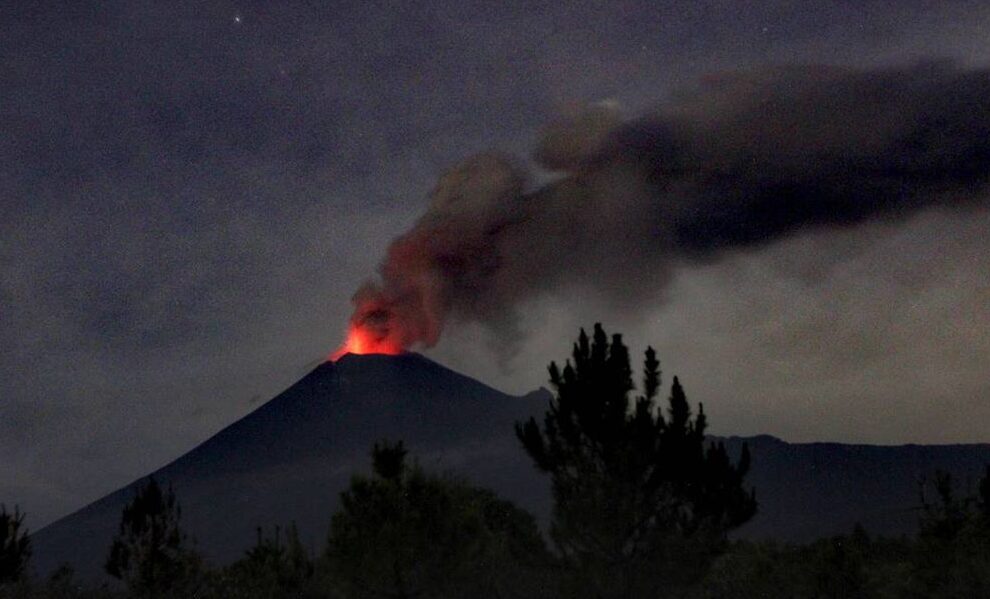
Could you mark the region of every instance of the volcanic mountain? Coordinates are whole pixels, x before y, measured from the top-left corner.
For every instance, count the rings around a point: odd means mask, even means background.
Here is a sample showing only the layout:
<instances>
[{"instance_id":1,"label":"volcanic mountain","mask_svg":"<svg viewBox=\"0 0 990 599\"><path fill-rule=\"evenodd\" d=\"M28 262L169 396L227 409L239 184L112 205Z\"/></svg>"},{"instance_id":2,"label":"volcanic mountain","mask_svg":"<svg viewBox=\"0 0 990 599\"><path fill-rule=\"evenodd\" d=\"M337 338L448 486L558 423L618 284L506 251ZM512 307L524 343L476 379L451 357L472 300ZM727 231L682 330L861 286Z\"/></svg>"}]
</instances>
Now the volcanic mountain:
<instances>
[{"instance_id":1,"label":"volcanic mountain","mask_svg":"<svg viewBox=\"0 0 990 599\"><path fill-rule=\"evenodd\" d=\"M452 472L493 490L547 522L551 503L549 481L534 468L513 434L513 423L544 412L551 395L544 389L521 397L509 396L415 354L396 355L346 355L335 362L325 362L287 390L168 465L151 474L160 482L172 485L182 506L182 526L197 541L197 548L213 563L222 564L238 558L255 540L255 528L297 523L303 542L317 552L322 548L337 501L354 473L369 471L369 450L377 439L403 440L418 463L431 471ZM990 445L924 446L891 447L831 444L790 444L768 436L723 439L736 455L748 441L754 466L746 482L756 487L760 505L757 517L740 532L744 536L800 541L847 532L859 521L872 533L911 534L916 525L917 480L938 468L952 472L961 480L973 479L990 460ZM144 481L144 477L32 534L34 565L42 575L67 562L82 580L98 580L122 510Z\"/></svg>"},{"instance_id":2,"label":"volcanic mountain","mask_svg":"<svg viewBox=\"0 0 990 599\"><path fill-rule=\"evenodd\" d=\"M213 563L226 563L239 557L254 543L256 526L297 524L303 542L315 549L322 547L340 492L346 488L353 474L370 471L369 450L378 439L403 440L414 458L428 470L461 472L476 483L499 490L505 498L546 517L550 485L534 468L514 435L513 424L544 409L550 396L544 389L521 397L509 396L415 354L394 355L347 355L334 362L323 363L284 392L171 463L151 474L161 483L171 483L182 508L181 525L196 540L197 548ZM63 563L70 564L81 579L99 578L111 540L117 531L122 510L146 479L142 478L57 521L32 535L35 566L43 574Z\"/></svg>"}]
</instances>

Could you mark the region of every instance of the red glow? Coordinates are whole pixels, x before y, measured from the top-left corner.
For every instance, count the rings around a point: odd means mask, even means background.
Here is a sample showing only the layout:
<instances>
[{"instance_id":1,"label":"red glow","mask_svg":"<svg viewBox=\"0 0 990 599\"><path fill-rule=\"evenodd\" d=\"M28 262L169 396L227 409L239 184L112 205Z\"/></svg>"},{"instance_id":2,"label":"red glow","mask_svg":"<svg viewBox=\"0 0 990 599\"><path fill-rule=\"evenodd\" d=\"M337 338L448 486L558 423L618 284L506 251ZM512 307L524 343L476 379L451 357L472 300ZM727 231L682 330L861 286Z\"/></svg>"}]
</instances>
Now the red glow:
<instances>
[{"instance_id":1,"label":"red glow","mask_svg":"<svg viewBox=\"0 0 990 599\"><path fill-rule=\"evenodd\" d=\"M347 354L381 354L394 355L402 353L402 349L393 338L386 336L379 336L369 328L353 324L349 328L347 338L341 347L329 357L330 361L335 361Z\"/></svg>"}]
</instances>

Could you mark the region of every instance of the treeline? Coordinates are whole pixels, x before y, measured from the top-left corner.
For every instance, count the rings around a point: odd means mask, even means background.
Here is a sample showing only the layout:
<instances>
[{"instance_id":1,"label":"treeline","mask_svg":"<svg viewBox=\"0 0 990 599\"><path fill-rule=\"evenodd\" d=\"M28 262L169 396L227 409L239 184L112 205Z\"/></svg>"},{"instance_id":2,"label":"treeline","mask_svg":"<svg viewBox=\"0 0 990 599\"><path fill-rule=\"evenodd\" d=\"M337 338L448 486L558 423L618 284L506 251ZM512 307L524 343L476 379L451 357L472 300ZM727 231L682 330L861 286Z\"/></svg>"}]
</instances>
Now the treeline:
<instances>
[{"instance_id":1,"label":"treeline","mask_svg":"<svg viewBox=\"0 0 990 599\"><path fill-rule=\"evenodd\" d=\"M730 541L729 533L754 517L758 506L755 492L744 485L751 458L745 446L738 461L731 460L723 445L706 440L707 419L701 404L694 411L675 376L664 406L660 403L661 371L654 350L646 349L638 394L627 349L619 335L608 336L598 324L590 338L582 331L564 367L549 366L554 396L544 418L516 424L516 435L537 468L551 479L554 503L550 526L544 535L532 515L488 490L455 476L427 471L409 456L402 442L381 442L372 447L370 474L355 475L332 518L325 545L316 555L303 547L294 524L257 529L256 543L235 564L213 567L199 555L181 527L181 510L175 491L150 478L122 512L119 531L107 551L105 570L119 583L95 589L80 588L67 567L41 581L28 578L31 547L20 512L0 508L0 597L36 598L140 597L255 598L302 597L344 599L384 598L555 597L600 599L627 597L739 598L746 597L990 597L990 469L974 493L960 495L949 475L940 473L919 498L919 532L914 538L875 539L859 527L847 535L803 545Z\"/></svg>"},{"instance_id":2,"label":"treeline","mask_svg":"<svg viewBox=\"0 0 990 599\"><path fill-rule=\"evenodd\" d=\"M990 598L990 472L988 468L976 493L960 496L949 475L940 472L926 489L935 497L919 499L919 530L913 538L874 538L858 525L848 534L820 540L804 545L785 545L772 542L737 542L715 563L703 582L692 596L727 599L761 597L859 598L865 599Z\"/></svg>"}]
</instances>

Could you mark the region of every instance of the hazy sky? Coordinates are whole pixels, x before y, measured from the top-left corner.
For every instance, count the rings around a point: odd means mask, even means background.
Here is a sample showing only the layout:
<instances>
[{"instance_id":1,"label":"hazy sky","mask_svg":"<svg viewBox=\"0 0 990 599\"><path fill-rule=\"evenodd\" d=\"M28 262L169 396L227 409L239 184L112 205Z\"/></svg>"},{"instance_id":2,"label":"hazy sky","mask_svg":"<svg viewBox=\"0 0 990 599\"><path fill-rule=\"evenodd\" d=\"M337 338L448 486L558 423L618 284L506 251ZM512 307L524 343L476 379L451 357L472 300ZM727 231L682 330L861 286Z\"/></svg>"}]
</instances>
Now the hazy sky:
<instances>
[{"instance_id":1,"label":"hazy sky","mask_svg":"<svg viewBox=\"0 0 990 599\"><path fill-rule=\"evenodd\" d=\"M713 73L798 64L874 67L950 58L963 68L990 66L990 10L983 1L553 2L343 3L131 2L12 4L0 10L0 499L26 508L32 529L160 466L292 383L336 347L343 335L354 290L374 272L390 240L414 224L440 174L471 154L494 148L529 161L542 127L577 106L606 100L631 119ZM639 352L649 343L657 347L665 374L680 374L690 399L705 402L714 434L773 434L792 441L825 440L877 443L990 442L990 210L931 209L902 220L792 235L777 243L676 270L652 308L632 310L599 293L552 289L522 305L523 338L515 355L499 355L483 328L452 326L428 356L509 392L523 392L544 383L546 362L565 357L578 328L601 320Z\"/></svg>"}]
</instances>

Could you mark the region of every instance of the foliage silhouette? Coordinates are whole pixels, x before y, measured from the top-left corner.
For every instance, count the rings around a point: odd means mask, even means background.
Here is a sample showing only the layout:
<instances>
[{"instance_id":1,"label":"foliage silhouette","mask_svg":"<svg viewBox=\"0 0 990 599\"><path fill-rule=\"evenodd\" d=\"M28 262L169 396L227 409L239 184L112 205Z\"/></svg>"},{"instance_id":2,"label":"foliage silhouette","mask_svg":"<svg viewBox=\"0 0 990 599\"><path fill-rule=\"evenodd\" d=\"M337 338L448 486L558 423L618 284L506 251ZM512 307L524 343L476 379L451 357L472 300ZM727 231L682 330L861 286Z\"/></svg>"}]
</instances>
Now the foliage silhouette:
<instances>
[{"instance_id":1,"label":"foliage silhouette","mask_svg":"<svg viewBox=\"0 0 990 599\"><path fill-rule=\"evenodd\" d=\"M618 334L610 342L600 323L595 325L592 339L582 330L562 371L555 362L549 365L550 381L555 393L541 428L534 419L516 425L516 434L539 469L551 475L554 499L551 539L576 585L565 593L595 596L645 596L690 585L702 575L714 556L723 548L728 532L749 520L757 509L754 495L742 487L749 465L749 452L745 446L740 461L733 465L723 445L705 441L706 418L701 405L694 417L679 379L674 378L665 417L656 400L661 384L660 364L652 347L645 351L642 395L630 400L634 387L628 351Z\"/></svg>"},{"instance_id":2,"label":"foliage silhouette","mask_svg":"<svg viewBox=\"0 0 990 599\"><path fill-rule=\"evenodd\" d=\"M379 443L372 450L373 477L355 476L349 489L341 495L341 509L333 516L325 559L331 578L345 597L504 597L526 595L525 585L534 575L526 569L546 558L545 548L534 521L530 515L487 490L474 487L457 478L432 475L405 461L406 452L402 444Z\"/></svg>"},{"instance_id":3,"label":"foliage silhouette","mask_svg":"<svg viewBox=\"0 0 990 599\"><path fill-rule=\"evenodd\" d=\"M265 535L261 527L257 527L257 540L255 545L246 551L245 556L224 569L211 578L210 590L205 595L212 599L230 598L249 599L269 599L307 596L313 589L314 563L300 541L297 527L293 522L285 532L283 540L281 527L276 526L272 535Z\"/></svg>"},{"instance_id":4,"label":"foliage silhouette","mask_svg":"<svg viewBox=\"0 0 990 599\"><path fill-rule=\"evenodd\" d=\"M139 489L131 503L124 508L119 531L111 546L105 567L107 574L123 581L132 595L143 597L169 596L188 591L190 585L194 585L200 569L200 558L188 546L188 539L179 526L181 510L171 486L164 492L154 478L150 478L146 484Z\"/></svg>"},{"instance_id":5,"label":"foliage silhouette","mask_svg":"<svg viewBox=\"0 0 990 599\"><path fill-rule=\"evenodd\" d=\"M911 583L903 596L912 597L990 597L990 521L986 509L987 492L990 487L990 468L978 485L977 495L961 494L949 473L937 471L932 482L935 493L934 500L928 500L922 483L920 528L911 567Z\"/></svg>"},{"instance_id":6,"label":"foliage silhouette","mask_svg":"<svg viewBox=\"0 0 990 599\"><path fill-rule=\"evenodd\" d=\"M8 513L5 505L0 505L0 585L15 583L23 579L28 561L31 554L31 546L27 531L23 528L24 516L15 505L14 513Z\"/></svg>"}]
</instances>

